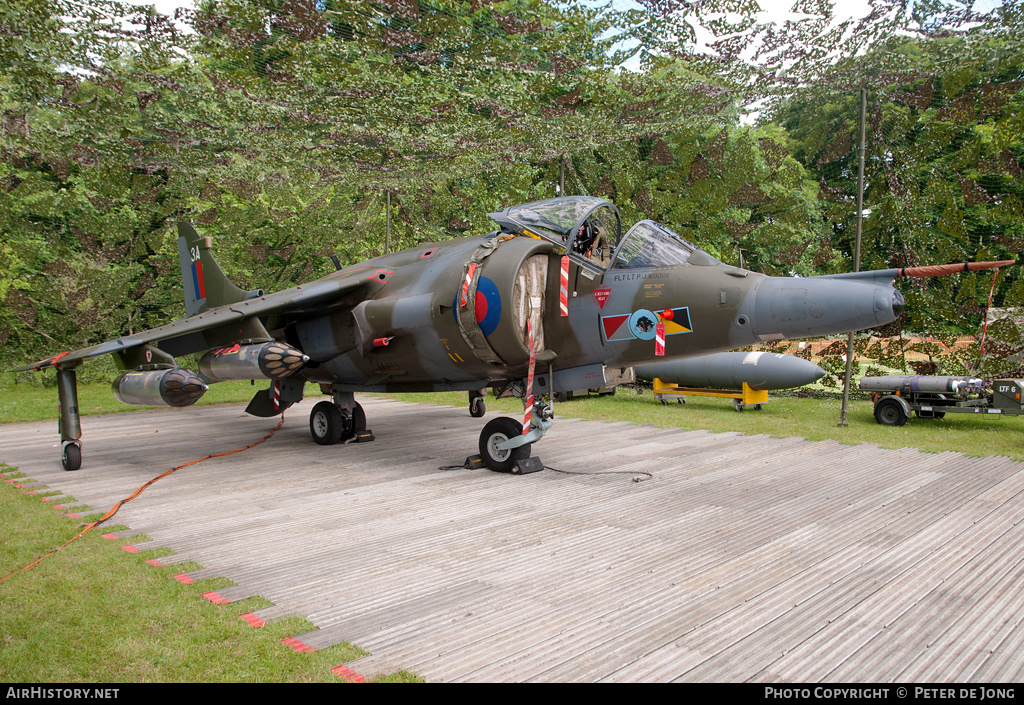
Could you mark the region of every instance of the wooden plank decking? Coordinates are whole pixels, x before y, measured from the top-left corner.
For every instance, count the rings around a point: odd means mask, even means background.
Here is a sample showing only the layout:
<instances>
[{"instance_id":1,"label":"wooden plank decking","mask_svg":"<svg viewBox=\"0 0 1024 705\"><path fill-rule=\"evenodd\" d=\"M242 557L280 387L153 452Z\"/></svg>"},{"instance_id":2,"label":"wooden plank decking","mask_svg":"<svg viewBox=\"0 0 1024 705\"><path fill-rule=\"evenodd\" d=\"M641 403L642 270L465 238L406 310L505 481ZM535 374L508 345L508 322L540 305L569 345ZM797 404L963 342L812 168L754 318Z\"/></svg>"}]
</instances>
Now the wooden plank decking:
<instances>
[{"instance_id":1,"label":"wooden plank decking","mask_svg":"<svg viewBox=\"0 0 1024 705\"><path fill-rule=\"evenodd\" d=\"M319 629L296 637L315 648L350 640L372 654L347 666L367 675L405 667L432 681L1018 681L1024 671L1024 505L1024 464L999 457L978 458L861 446L562 419L534 450L552 470L521 477L439 466L460 464L475 448L482 420L469 418L468 411L367 398L362 400L377 442L324 448L311 443L308 431L309 400L288 411L286 424L268 444L180 471L152 486L114 519L175 554L166 560L194 560L205 567L199 574L225 576L237 584L222 592L232 600L259 594L275 603L262 616L293 614L308 618ZM173 465L252 442L277 421L251 418L233 405L84 418L84 469L68 474L60 469L55 422L0 426L0 459L99 512Z\"/></svg>"}]
</instances>

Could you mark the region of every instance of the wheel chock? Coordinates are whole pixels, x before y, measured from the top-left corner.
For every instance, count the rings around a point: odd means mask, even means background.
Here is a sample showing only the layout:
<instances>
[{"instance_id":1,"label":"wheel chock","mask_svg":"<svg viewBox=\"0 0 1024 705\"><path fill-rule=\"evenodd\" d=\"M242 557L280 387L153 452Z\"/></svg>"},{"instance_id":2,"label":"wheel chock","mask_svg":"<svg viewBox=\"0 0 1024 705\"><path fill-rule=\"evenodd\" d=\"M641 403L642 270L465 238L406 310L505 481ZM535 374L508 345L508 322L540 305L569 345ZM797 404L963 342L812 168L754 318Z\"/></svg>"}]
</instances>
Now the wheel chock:
<instances>
[{"instance_id":1,"label":"wheel chock","mask_svg":"<svg viewBox=\"0 0 1024 705\"><path fill-rule=\"evenodd\" d=\"M544 466L541 460L537 457L530 457L522 459L516 461L516 466L512 468L512 473L519 475L529 474L543 470Z\"/></svg>"},{"instance_id":2,"label":"wheel chock","mask_svg":"<svg viewBox=\"0 0 1024 705\"><path fill-rule=\"evenodd\" d=\"M480 454L467 456L463 468L468 469L479 469L485 467L485 464Z\"/></svg>"}]
</instances>

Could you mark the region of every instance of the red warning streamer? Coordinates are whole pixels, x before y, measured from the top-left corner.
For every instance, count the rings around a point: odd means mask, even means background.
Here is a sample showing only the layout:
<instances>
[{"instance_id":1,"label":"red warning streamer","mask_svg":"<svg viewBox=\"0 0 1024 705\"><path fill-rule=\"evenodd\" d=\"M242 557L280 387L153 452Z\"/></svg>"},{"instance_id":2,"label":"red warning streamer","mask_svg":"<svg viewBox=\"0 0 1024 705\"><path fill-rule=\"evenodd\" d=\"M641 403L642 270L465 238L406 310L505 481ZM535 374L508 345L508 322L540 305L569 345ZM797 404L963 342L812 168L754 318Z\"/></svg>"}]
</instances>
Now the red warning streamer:
<instances>
[{"instance_id":1,"label":"red warning streamer","mask_svg":"<svg viewBox=\"0 0 1024 705\"><path fill-rule=\"evenodd\" d=\"M461 291L460 304L462 308L468 305L468 296L469 288L471 284L473 276L477 267L477 263L470 263L467 272Z\"/></svg>"},{"instance_id":2,"label":"red warning streamer","mask_svg":"<svg viewBox=\"0 0 1024 705\"><path fill-rule=\"evenodd\" d=\"M560 317L568 317L568 277L569 259L568 255L562 255L561 260L560 289Z\"/></svg>"},{"instance_id":3,"label":"red warning streamer","mask_svg":"<svg viewBox=\"0 0 1024 705\"><path fill-rule=\"evenodd\" d=\"M531 323L529 319L527 321L527 328L528 342L530 350L529 367L525 401L525 408L523 426L523 436L529 432L532 415L532 409L534 402L533 386L536 357L534 347L534 342Z\"/></svg>"},{"instance_id":4,"label":"red warning streamer","mask_svg":"<svg viewBox=\"0 0 1024 705\"><path fill-rule=\"evenodd\" d=\"M665 356L665 323L660 318L656 325L655 346L655 356Z\"/></svg>"}]
</instances>

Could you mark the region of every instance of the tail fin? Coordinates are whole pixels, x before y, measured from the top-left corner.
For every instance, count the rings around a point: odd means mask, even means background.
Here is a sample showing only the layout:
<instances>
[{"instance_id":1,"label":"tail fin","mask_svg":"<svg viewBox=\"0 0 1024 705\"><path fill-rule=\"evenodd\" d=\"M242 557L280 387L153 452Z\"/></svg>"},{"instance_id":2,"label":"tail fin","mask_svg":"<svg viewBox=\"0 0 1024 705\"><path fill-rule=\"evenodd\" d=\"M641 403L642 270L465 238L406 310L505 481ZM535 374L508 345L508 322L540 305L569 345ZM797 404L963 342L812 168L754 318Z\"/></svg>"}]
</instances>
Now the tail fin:
<instances>
[{"instance_id":1,"label":"tail fin","mask_svg":"<svg viewBox=\"0 0 1024 705\"><path fill-rule=\"evenodd\" d=\"M187 316L191 316L222 305L239 302L251 297L262 295L262 290L248 292L234 285L223 272L215 260L211 248L211 239L199 235L192 225L186 222L178 222L177 227L179 235L178 244L180 265Z\"/></svg>"}]
</instances>

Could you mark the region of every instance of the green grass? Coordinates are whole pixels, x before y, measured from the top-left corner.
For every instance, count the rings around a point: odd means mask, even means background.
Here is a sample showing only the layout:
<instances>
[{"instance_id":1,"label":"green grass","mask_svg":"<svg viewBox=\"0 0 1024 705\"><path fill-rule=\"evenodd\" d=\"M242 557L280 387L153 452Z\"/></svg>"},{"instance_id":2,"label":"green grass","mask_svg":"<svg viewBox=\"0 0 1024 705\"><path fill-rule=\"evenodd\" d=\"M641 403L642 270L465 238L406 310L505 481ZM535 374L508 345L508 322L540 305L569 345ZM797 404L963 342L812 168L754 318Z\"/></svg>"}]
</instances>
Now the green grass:
<instances>
[{"instance_id":1,"label":"green grass","mask_svg":"<svg viewBox=\"0 0 1024 705\"><path fill-rule=\"evenodd\" d=\"M53 419L57 418L58 401L56 387L15 384L11 378L4 379L0 375L0 423L14 423ZM110 384L98 383L78 384L80 414L84 416L103 414L133 412L147 407L132 406L121 403L113 397ZM267 385L253 386L246 380L213 384L196 405L205 405L232 402L249 401L255 393Z\"/></svg>"}]
</instances>

